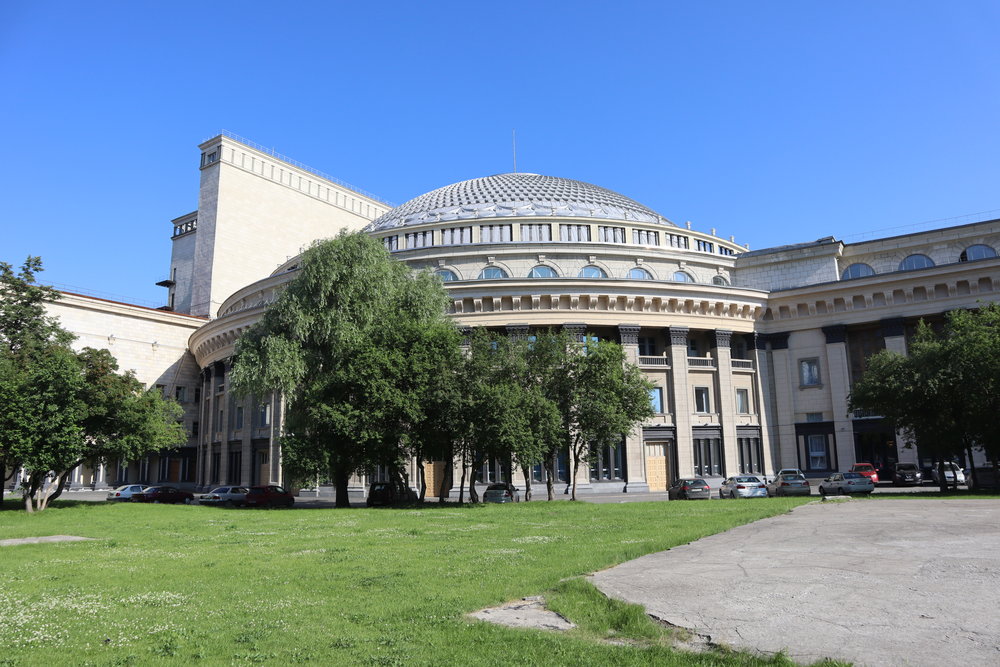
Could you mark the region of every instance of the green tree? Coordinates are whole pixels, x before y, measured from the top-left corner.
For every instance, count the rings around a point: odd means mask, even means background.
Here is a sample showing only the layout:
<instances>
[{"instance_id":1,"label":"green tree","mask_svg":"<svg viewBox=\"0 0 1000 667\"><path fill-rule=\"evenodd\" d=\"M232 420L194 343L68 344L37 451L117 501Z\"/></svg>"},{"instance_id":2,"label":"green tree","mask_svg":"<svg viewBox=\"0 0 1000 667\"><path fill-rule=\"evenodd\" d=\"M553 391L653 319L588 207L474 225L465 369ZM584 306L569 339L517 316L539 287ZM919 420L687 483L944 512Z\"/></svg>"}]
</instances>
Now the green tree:
<instances>
[{"instance_id":1,"label":"green tree","mask_svg":"<svg viewBox=\"0 0 1000 667\"><path fill-rule=\"evenodd\" d=\"M907 440L907 446L917 445L923 455L932 457L937 464L941 489L946 490L943 462L965 454L971 460L973 447L983 448L995 466L1000 446L995 428L996 417L1000 409L1000 305L989 304L976 311L959 310L949 313L944 326L939 332L922 322L908 346L908 356L884 350L869 358L866 373L853 387L849 400L850 409L869 409L891 421Z\"/></svg>"},{"instance_id":2,"label":"green tree","mask_svg":"<svg viewBox=\"0 0 1000 667\"><path fill-rule=\"evenodd\" d=\"M287 469L293 474L308 478L327 473L335 483L337 507L349 507L347 488L350 475L375 465L387 465L401 484L407 483L402 463L406 454L425 447L430 437L422 425L428 417L423 408L426 395L436 387L434 378L452 359L456 333L445 317L447 298L438 278L428 273L413 275L405 265L391 259L379 242L362 233L341 233L337 238L315 244L304 253L298 274L261 319L237 343L232 375L233 387L239 394L281 392L285 406L283 454Z\"/></svg>"},{"instance_id":3,"label":"green tree","mask_svg":"<svg viewBox=\"0 0 1000 667\"><path fill-rule=\"evenodd\" d=\"M37 285L35 275L42 269L39 258L29 258L18 275L7 264L0 264L0 465L13 471L23 467L22 490L27 511L43 510L61 494L70 471L85 461L106 462L112 458L134 459L148 452L181 444L186 438L179 420L181 409L172 401L164 400L157 390L146 391L132 373L119 374L116 360L108 351L88 348L77 354L68 346L73 337L44 312L45 303L59 297L53 289Z\"/></svg>"}]
</instances>

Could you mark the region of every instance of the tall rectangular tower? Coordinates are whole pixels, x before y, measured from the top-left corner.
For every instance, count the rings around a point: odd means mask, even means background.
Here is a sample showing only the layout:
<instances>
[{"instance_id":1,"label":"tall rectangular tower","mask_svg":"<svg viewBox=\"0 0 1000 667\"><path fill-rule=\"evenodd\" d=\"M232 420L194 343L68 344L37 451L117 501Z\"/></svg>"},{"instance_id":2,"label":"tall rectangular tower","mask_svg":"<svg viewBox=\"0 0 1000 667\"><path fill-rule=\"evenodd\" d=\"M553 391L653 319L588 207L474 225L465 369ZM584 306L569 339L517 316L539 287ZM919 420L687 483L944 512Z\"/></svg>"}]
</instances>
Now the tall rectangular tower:
<instances>
[{"instance_id":1,"label":"tall rectangular tower","mask_svg":"<svg viewBox=\"0 0 1000 667\"><path fill-rule=\"evenodd\" d=\"M173 220L173 247L169 279L160 283L170 288L169 304L175 311L214 318L222 302L236 290L273 273L276 268L316 240L335 236L341 229L358 230L391 208L388 204L243 139L224 133L201 144L199 210Z\"/></svg>"}]
</instances>

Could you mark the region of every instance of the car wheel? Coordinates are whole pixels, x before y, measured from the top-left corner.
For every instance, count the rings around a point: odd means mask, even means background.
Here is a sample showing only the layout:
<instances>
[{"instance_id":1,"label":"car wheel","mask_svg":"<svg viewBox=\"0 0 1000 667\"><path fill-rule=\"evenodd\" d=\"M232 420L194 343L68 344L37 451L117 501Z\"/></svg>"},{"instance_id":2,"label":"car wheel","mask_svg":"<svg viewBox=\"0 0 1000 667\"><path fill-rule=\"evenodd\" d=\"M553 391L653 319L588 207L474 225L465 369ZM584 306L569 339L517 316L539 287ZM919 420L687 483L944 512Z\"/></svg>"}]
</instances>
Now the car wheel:
<instances>
[{"instance_id":1,"label":"car wheel","mask_svg":"<svg viewBox=\"0 0 1000 667\"><path fill-rule=\"evenodd\" d=\"M839 495L847 495L845 492L845 490L843 488L839 488L838 491Z\"/></svg>"},{"instance_id":2,"label":"car wheel","mask_svg":"<svg viewBox=\"0 0 1000 667\"><path fill-rule=\"evenodd\" d=\"M184 501L184 503L188 505L193 504L193 502L194 502L192 498L185 498Z\"/></svg>"}]
</instances>

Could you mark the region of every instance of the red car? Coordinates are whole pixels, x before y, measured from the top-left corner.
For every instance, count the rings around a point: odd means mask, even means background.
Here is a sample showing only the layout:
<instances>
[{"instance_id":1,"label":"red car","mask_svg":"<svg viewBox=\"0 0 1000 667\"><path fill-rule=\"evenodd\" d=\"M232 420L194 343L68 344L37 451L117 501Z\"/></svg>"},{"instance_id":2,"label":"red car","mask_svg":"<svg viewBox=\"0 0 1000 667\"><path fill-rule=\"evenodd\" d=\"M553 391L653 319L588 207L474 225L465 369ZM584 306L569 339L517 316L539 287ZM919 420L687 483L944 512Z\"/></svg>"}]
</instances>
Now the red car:
<instances>
[{"instance_id":1,"label":"red car","mask_svg":"<svg viewBox=\"0 0 1000 667\"><path fill-rule=\"evenodd\" d=\"M870 478L874 484L878 484L879 480L878 474L874 466L869 463L855 463L850 470L850 472L854 472Z\"/></svg>"},{"instance_id":2,"label":"red car","mask_svg":"<svg viewBox=\"0 0 1000 667\"><path fill-rule=\"evenodd\" d=\"M255 486L251 487L246 494L244 504L249 507L273 507L280 506L291 507L294 503L294 496L282 487L275 485L268 485L266 486Z\"/></svg>"},{"instance_id":3,"label":"red car","mask_svg":"<svg viewBox=\"0 0 1000 667\"><path fill-rule=\"evenodd\" d=\"M194 497L192 493L167 486L154 486L145 488L141 493L133 493L131 497L132 502L161 503L181 503L190 504L194 502Z\"/></svg>"}]
</instances>

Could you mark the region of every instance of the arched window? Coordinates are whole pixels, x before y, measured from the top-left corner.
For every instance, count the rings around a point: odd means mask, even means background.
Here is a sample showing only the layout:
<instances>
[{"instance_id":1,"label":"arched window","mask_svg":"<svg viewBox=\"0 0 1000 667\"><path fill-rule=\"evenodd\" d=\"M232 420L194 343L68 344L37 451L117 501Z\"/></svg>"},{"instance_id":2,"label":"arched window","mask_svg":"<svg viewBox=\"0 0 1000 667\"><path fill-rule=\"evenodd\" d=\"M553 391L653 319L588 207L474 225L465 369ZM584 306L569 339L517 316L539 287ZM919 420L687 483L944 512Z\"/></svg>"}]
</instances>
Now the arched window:
<instances>
[{"instance_id":1,"label":"arched window","mask_svg":"<svg viewBox=\"0 0 1000 667\"><path fill-rule=\"evenodd\" d=\"M458 280L458 276L452 271L447 269L440 269L434 272L438 276L445 282L454 281Z\"/></svg>"},{"instance_id":2,"label":"arched window","mask_svg":"<svg viewBox=\"0 0 1000 667\"><path fill-rule=\"evenodd\" d=\"M997 253L995 249L989 246L980 244L976 244L965 249L961 254L959 260L960 262L973 261L977 260L997 257Z\"/></svg>"},{"instance_id":3,"label":"arched window","mask_svg":"<svg viewBox=\"0 0 1000 667\"><path fill-rule=\"evenodd\" d=\"M531 269L528 275L529 278L555 278L559 276L554 269L545 265L538 265Z\"/></svg>"},{"instance_id":4,"label":"arched window","mask_svg":"<svg viewBox=\"0 0 1000 667\"><path fill-rule=\"evenodd\" d=\"M604 270L597 266L590 265L583 268L579 273L579 277L584 278L588 278L603 279L608 277Z\"/></svg>"},{"instance_id":5,"label":"arched window","mask_svg":"<svg viewBox=\"0 0 1000 667\"><path fill-rule=\"evenodd\" d=\"M627 275L628 279L639 280L652 280L653 278L649 271L643 268L637 267L630 270Z\"/></svg>"},{"instance_id":6,"label":"arched window","mask_svg":"<svg viewBox=\"0 0 1000 667\"><path fill-rule=\"evenodd\" d=\"M899 270L904 271L923 269L935 266L934 262L928 256L921 254L914 254L905 258L899 265Z\"/></svg>"},{"instance_id":7,"label":"arched window","mask_svg":"<svg viewBox=\"0 0 1000 667\"><path fill-rule=\"evenodd\" d=\"M675 282L682 282L691 283L695 282L691 275L683 271L674 272L672 280Z\"/></svg>"},{"instance_id":8,"label":"arched window","mask_svg":"<svg viewBox=\"0 0 1000 667\"><path fill-rule=\"evenodd\" d=\"M712 284L718 286L729 286L728 280L724 277L720 275L717 275L712 278Z\"/></svg>"},{"instance_id":9,"label":"arched window","mask_svg":"<svg viewBox=\"0 0 1000 667\"><path fill-rule=\"evenodd\" d=\"M846 280L866 277L875 275L875 271L868 265L864 263L854 263L847 267L842 273L841 279Z\"/></svg>"},{"instance_id":10,"label":"arched window","mask_svg":"<svg viewBox=\"0 0 1000 667\"><path fill-rule=\"evenodd\" d=\"M479 275L479 279L501 279L508 278L508 276L504 270L498 267L485 267Z\"/></svg>"}]
</instances>

